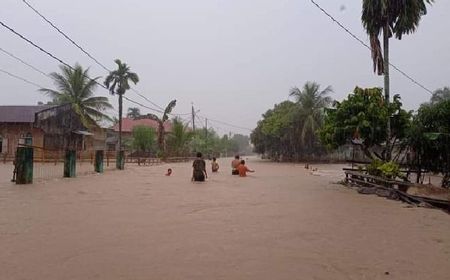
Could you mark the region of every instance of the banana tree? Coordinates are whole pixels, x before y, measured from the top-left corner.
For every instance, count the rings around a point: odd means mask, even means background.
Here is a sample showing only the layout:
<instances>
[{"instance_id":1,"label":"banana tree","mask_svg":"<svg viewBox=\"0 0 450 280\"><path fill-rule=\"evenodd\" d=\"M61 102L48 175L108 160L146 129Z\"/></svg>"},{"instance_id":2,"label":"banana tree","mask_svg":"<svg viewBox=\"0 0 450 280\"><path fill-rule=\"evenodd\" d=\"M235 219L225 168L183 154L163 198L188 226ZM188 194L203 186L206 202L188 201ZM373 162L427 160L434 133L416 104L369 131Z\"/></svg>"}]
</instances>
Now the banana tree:
<instances>
[{"instance_id":1,"label":"banana tree","mask_svg":"<svg viewBox=\"0 0 450 280\"><path fill-rule=\"evenodd\" d=\"M176 100L172 100L166 107L161 118L154 114L150 113L140 116L135 119L150 119L156 121L158 124L158 132L157 130L158 143L159 149L165 154L166 150L165 137L165 129L164 125L165 123L169 118L169 116L171 112L176 105Z\"/></svg>"}]
</instances>

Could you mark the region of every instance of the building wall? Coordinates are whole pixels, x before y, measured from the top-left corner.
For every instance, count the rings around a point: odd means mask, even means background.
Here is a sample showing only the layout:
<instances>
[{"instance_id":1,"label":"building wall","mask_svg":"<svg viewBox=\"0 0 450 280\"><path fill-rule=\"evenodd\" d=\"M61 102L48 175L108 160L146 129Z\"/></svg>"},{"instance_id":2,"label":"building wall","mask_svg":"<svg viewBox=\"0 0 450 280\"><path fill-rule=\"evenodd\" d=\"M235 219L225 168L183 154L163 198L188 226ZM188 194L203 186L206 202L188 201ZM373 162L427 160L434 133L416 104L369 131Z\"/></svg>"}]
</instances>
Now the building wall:
<instances>
[{"instance_id":1,"label":"building wall","mask_svg":"<svg viewBox=\"0 0 450 280\"><path fill-rule=\"evenodd\" d=\"M25 137L31 135L31 145L38 147L43 147L44 137L44 132L40 129L34 128L32 123L0 123L0 136L3 142L1 154L2 158L6 157L10 159L14 157L19 143L24 144L26 140ZM42 157L42 149L38 148L34 150L34 154L35 158Z\"/></svg>"}]
</instances>

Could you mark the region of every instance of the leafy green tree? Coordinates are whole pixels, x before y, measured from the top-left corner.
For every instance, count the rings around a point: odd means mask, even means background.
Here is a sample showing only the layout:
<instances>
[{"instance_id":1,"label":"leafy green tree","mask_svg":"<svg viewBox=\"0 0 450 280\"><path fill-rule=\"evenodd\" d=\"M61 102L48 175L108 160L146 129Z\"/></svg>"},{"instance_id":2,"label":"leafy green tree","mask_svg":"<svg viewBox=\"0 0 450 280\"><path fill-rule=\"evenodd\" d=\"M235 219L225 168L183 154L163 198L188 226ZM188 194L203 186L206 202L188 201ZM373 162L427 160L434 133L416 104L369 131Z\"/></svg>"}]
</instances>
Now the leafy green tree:
<instances>
[{"instance_id":1,"label":"leafy green tree","mask_svg":"<svg viewBox=\"0 0 450 280\"><path fill-rule=\"evenodd\" d=\"M152 128L145 126L135 126L132 131L133 140L132 141L132 147L136 150L140 152L148 152L153 151L156 143L156 134L153 128Z\"/></svg>"},{"instance_id":2,"label":"leafy green tree","mask_svg":"<svg viewBox=\"0 0 450 280\"><path fill-rule=\"evenodd\" d=\"M334 109L327 110L324 125L320 131L321 142L331 148L336 148L351 141L355 144L360 145L365 154L371 159L378 158L387 160L386 154L391 152L395 144L388 147L384 145L384 149L381 154L377 153L374 148L383 148L383 144L387 141L385 131L388 117L392 117L392 130L390 142L397 143L405 139L407 130L410 124L411 112L407 112L401 108L402 104L398 95L394 96L393 101L389 106L385 106L385 100L382 93L382 89L378 88L372 88L364 89L356 87L353 93L348 95L347 99L337 103Z\"/></svg>"},{"instance_id":3,"label":"leafy green tree","mask_svg":"<svg viewBox=\"0 0 450 280\"><path fill-rule=\"evenodd\" d=\"M128 107L127 117L132 119L136 119L141 115L140 110L139 108L135 107L130 107L129 109Z\"/></svg>"},{"instance_id":4,"label":"leafy green tree","mask_svg":"<svg viewBox=\"0 0 450 280\"><path fill-rule=\"evenodd\" d=\"M432 104L435 104L443 101L450 100L450 89L449 87L445 87L443 88L435 90L430 100Z\"/></svg>"},{"instance_id":5,"label":"leafy green tree","mask_svg":"<svg viewBox=\"0 0 450 280\"><path fill-rule=\"evenodd\" d=\"M71 104L74 111L79 115L81 120L85 126L89 126L95 124L99 121L104 120L111 120L104 112L104 110L113 108L106 97L100 97L94 96L94 91L97 86L97 82L96 81L99 77L92 79L89 78L88 69L84 70L78 63L72 68L62 65L60 67L61 73L54 72L49 75L53 79L56 89L41 88L39 91L50 96L53 99L51 105Z\"/></svg>"},{"instance_id":6,"label":"leafy green tree","mask_svg":"<svg viewBox=\"0 0 450 280\"><path fill-rule=\"evenodd\" d=\"M414 118L408 137L408 143L411 149L413 155L410 160L413 168L419 171L443 173L442 187L450 187L450 103L450 99L439 102L421 105L416 116ZM420 173L417 177L417 183L420 177Z\"/></svg>"},{"instance_id":7,"label":"leafy green tree","mask_svg":"<svg viewBox=\"0 0 450 280\"><path fill-rule=\"evenodd\" d=\"M296 102L299 106L299 116L302 120L301 134L300 138L303 145L311 150L316 142L316 131L322 126L324 109L332 104L332 98L328 96L333 91L330 85L323 90L320 90L320 85L314 82L307 82L304 86L302 90L296 87L291 90L290 96L295 98Z\"/></svg>"},{"instance_id":8,"label":"leafy green tree","mask_svg":"<svg viewBox=\"0 0 450 280\"><path fill-rule=\"evenodd\" d=\"M165 139L165 129L164 125L165 123L169 118L169 116L171 112L176 105L176 100L172 100L166 107L161 118L160 118L154 114L151 113L144 115L139 116L137 119L150 119L156 121L158 124L158 132L157 130L158 138L158 145L161 152L165 155L166 150Z\"/></svg>"},{"instance_id":9,"label":"leafy green tree","mask_svg":"<svg viewBox=\"0 0 450 280\"><path fill-rule=\"evenodd\" d=\"M123 96L130 87L130 81L136 84L139 82L139 78L137 74L130 71L130 67L126 63L122 63L121 59L117 59L114 61L117 65L117 69L109 73L104 82L105 86L109 89L111 94L113 95L117 94L119 98L118 97L119 111L119 135L118 139L119 149L122 150L122 124L123 102Z\"/></svg>"},{"instance_id":10,"label":"leafy green tree","mask_svg":"<svg viewBox=\"0 0 450 280\"><path fill-rule=\"evenodd\" d=\"M187 126L178 118L174 118L172 122L172 129L167 138L167 148L170 154L176 156L186 156L189 152L189 147L188 145L193 136L193 132L189 131Z\"/></svg>"},{"instance_id":11,"label":"leafy green tree","mask_svg":"<svg viewBox=\"0 0 450 280\"><path fill-rule=\"evenodd\" d=\"M299 130L296 124L298 107L296 103L289 101L285 101L275 105L273 109L268 110L263 116L263 119L259 121L256 129L250 135L251 140L255 147L255 152L264 154L274 159L285 158L291 158L294 154L298 155L299 153L298 140Z\"/></svg>"}]
</instances>

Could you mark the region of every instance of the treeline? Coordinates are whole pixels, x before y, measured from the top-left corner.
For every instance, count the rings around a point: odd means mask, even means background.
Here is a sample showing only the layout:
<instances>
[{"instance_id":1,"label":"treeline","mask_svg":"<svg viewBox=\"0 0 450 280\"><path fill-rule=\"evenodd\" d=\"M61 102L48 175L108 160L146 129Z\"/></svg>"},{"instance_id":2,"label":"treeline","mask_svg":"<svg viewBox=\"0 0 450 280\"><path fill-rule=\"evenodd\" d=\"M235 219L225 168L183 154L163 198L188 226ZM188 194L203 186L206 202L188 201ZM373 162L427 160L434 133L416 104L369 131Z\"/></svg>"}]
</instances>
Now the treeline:
<instances>
[{"instance_id":1,"label":"treeline","mask_svg":"<svg viewBox=\"0 0 450 280\"><path fill-rule=\"evenodd\" d=\"M332 103L327 94L331 91L329 87L323 91L319 90L319 86L314 83L307 83L302 90L294 89L290 94L296 98L295 102L287 101L275 105L273 109L267 111L251 135L251 139L257 152L277 160L307 160L314 156L326 154L344 145L352 145L361 149L368 159L384 162L392 161L404 165L410 170L418 172L417 181L421 180L421 173L428 172L434 172L443 174L442 186L448 187L450 176L450 89L446 87L435 91L429 102L422 104L416 112L404 110L400 95L395 95L392 102L387 105L382 88L357 88L340 102L336 101ZM390 139L386 136L388 119L390 119Z\"/></svg>"},{"instance_id":2,"label":"treeline","mask_svg":"<svg viewBox=\"0 0 450 280\"><path fill-rule=\"evenodd\" d=\"M289 161L294 160L298 161L311 158L322 155L327 152L324 147L319 141L317 132L322 126L324 118L325 109L332 104L332 100L329 94L333 92L330 85L321 91L320 85L314 82L307 82L302 89L296 87L291 90L289 96L293 97L294 101L288 100L276 105L265 113L255 129L251 134L251 140L254 146L254 151L275 160Z\"/></svg>"},{"instance_id":3,"label":"treeline","mask_svg":"<svg viewBox=\"0 0 450 280\"><path fill-rule=\"evenodd\" d=\"M158 140L157 132L152 128L144 126L136 126L133 130L133 137L125 143L127 149L137 154L148 154L161 157L179 157L192 156L197 152L201 152L206 156L232 156L236 154L248 154L252 153L249 136L239 134L219 136L215 130L211 128L207 129L203 128L194 131L178 118L174 118L171 122L171 130L164 133L164 140L162 146L158 144Z\"/></svg>"}]
</instances>

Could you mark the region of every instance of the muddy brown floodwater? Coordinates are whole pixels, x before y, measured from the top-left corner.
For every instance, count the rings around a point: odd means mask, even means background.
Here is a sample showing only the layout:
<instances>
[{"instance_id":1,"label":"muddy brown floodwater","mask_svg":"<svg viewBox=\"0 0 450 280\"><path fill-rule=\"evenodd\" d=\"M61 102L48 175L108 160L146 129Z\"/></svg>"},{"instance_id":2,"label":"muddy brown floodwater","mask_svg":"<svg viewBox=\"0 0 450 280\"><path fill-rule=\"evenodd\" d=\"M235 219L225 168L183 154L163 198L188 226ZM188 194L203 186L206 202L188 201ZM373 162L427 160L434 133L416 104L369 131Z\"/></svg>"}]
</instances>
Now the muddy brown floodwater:
<instances>
[{"instance_id":1,"label":"muddy brown floodwater","mask_svg":"<svg viewBox=\"0 0 450 280\"><path fill-rule=\"evenodd\" d=\"M334 279L450 279L450 216L439 210L407 207L402 203L373 196L365 196L333 183L341 179L340 165L320 165L318 174L312 175L299 164L276 164L250 159L249 166L257 171L246 178L231 177L228 160L220 159L221 171L217 174L211 174L207 183L195 184L190 182L190 162L148 167L128 166L125 171L109 171L101 175L89 175L71 179L52 179L25 186L13 185L6 180L0 180L0 280L8 280L133 279L259 279ZM173 176L163 176L168 167L173 168Z\"/></svg>"}]
</instances>

